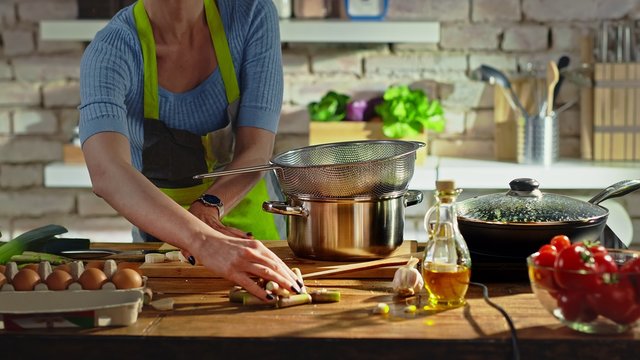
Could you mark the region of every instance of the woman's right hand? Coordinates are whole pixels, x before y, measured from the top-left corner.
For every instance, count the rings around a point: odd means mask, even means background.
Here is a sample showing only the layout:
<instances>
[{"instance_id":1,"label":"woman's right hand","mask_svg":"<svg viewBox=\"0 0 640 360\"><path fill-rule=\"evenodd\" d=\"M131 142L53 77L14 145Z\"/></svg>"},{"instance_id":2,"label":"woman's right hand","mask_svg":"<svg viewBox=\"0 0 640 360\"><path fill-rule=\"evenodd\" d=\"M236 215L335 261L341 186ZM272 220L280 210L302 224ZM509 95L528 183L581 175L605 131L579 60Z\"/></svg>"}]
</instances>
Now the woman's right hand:
<instances>
[{"instance_id":1,"label":"woman's right hand","mask_svg":"<svg viewBox=\"0 0 640 360\"><path fill-rule=\"evenodd\" d=\"M259 298L268 301L273 299L272 295L258 285L251 277L256 277L275 282L285 289L289 289L295 293L300 293L302 284L290 268L275 254L259 241L251 239L234 238L224 235L218 238L206 240L188 250L197 258L198 262L214 272L235 283Z\"/></svg>"}]
</instances>

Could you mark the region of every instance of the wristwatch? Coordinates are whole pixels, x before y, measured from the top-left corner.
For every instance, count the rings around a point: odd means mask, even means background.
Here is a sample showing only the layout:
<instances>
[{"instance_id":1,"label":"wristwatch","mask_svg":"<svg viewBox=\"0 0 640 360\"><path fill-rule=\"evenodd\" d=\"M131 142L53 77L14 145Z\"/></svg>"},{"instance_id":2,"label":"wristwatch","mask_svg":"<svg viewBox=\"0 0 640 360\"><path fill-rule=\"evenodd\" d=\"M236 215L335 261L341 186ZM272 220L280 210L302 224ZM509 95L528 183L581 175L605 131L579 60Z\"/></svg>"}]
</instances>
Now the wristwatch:
<instances>
[{"instance_id":1,"label":"wristwatch","mask_svg":"<svg viewBox=\"0 0 640 360\"><path fill-rule=\"evenodd\" d=\"M220 198L214 195L204 193L197 200L206 206L218 208L219 216L221 219L224 213L224 207L223 203Z\"/></svg>"}]
</instances>

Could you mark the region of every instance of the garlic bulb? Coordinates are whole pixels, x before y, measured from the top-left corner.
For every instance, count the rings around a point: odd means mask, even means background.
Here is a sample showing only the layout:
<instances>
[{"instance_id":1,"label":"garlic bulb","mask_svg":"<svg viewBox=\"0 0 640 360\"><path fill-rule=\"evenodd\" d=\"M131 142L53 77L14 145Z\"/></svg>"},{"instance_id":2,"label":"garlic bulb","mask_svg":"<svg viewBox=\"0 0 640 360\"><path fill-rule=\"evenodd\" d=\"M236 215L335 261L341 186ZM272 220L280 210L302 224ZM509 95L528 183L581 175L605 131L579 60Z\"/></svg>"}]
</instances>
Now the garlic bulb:
<instances>
[{"instance_id":1,"label":"garlic bulb","mask_svg":"<svg viewBox=\"0 0 640 360\"><path fill-rule=\"evenodd\" d=\"M415 267L419 261L417 258L411 257L407 263L399 268L394 274L394 278L392 283L394 292L399 296L404 297L412 296L420 292L424 285L424 281L420 273Z\"/></svg>"}]
</instances>

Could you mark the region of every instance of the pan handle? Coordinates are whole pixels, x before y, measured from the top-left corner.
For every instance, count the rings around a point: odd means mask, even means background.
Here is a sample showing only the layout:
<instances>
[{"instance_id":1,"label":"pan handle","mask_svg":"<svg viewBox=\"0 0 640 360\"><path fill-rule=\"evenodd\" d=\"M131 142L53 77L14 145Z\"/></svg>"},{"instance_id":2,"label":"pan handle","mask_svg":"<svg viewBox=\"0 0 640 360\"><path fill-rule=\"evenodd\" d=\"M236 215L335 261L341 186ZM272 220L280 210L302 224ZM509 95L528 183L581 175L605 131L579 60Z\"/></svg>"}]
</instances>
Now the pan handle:
<instances>
[{"instance_id":1,"label":"pan handle","mask_svg":"<svg viewBox=\"0 0 640 360\"><path fill-rule=\"evenodd\" d=\"M421 203L423 199L423 194L421 191L417 190L407 190L407 191L404 197L404 203L405 207L407 207L415 205Z\"/></svg>"},{"instance_id":2,"label":"pan handle","mask_svg":"<svg viewBox=\"0 0 640 360\"><path fill-rule=\"evenodd\" d=\"M606 188L591 198L588 202L594 204L598 204L603 201L612 198L619 197L634 191L640 188L640 180L623 180L612 185Z\"/></svg>"},{"instance_id":3,"label":"pan handle","mask_svg":"<svg viewBox=\"0 0 640 360\"><path fill-rule=\"evenodd\" d=\"M290 206L287 202L281 201L264 201L262 207L262 209L267 212L282 215L291 215L295 216L308 217L309 211L301 206Z\"/></svg>"},{"instance_id":4,"label":"pan handle","mask_svg":"<svg viewBox=\"0 0 640 360\"><path fill-rule=\"evenodd\" d=\"M251 172L264 171L278 169L282 167L270 164L265 164L267 165L262 165L247 167L240 168L229 170L222 171L218 171L210 173L200 174L193 176L193 179L202 179L215 177L222 176L239 174Z\"/></svg>"}]
</instances>

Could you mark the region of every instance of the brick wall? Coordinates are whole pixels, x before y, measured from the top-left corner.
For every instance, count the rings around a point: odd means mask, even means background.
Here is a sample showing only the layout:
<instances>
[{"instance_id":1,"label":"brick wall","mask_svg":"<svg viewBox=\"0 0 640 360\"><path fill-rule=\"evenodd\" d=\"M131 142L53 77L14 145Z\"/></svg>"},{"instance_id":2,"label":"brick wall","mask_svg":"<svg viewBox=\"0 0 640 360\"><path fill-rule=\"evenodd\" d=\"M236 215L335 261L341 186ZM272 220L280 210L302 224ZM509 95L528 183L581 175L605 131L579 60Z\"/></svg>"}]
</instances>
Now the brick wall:
<instances>
[{"instance_id":1,"label":"brick wall","mask_svg":"<svg viewBox=\"0 0 640 360\"><path fill-rule=\"evenodd\" d=\"M580 35L586 30L594 28L600 19L640 18L639 0L391 0L388 18L396 20L432 20L441 22L441 41L437 44L394 44L384 45L288 44L284 45L285 101L275 152L306 145L308 140L308 120L305 107L308 102L317 100L330 89L365 98L381 93L388 85L402 83L422 88L431 96L443 100L448 121L446 132L433 138L431 154L492 158L494 146L493 105L493 87L470 80L468 73L483 63L511 72L530 63L542 66L549 60L556 60L562 55L569 55L576 65ZM6 237L41 224L58 223L67 226L73 236L88 236L97 241L128 241L130 224L87 189L51 189L43 187L43 169L46 164L62 160L62 145L70 140L77 121L79 62L85 44L72 42L43 42L38 38L38 21L46 19L73 19L78 15L76 0L1 0L0 5L0 228ZM579 114L576 106L563 113L561 124L562 139L561 156L579 158ZM635 220L636 240L640 238L640 195L630 195L623 199ZM578 98L578 88L566 81L558 100L566 101ZM422 209L412 213L408 223L417 223Z\"/></svg>"}]
</instances>

